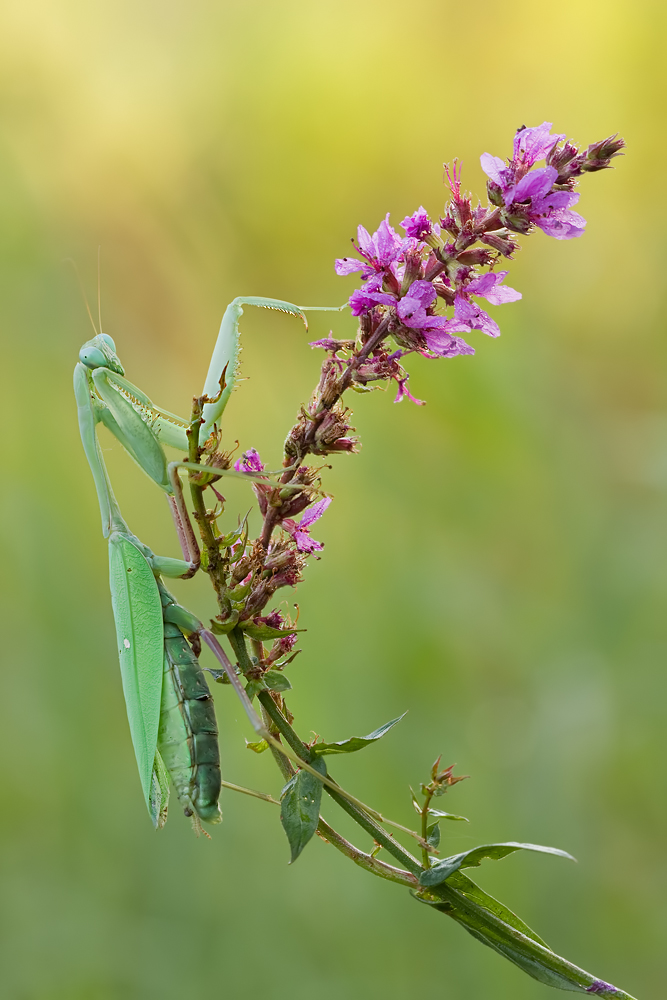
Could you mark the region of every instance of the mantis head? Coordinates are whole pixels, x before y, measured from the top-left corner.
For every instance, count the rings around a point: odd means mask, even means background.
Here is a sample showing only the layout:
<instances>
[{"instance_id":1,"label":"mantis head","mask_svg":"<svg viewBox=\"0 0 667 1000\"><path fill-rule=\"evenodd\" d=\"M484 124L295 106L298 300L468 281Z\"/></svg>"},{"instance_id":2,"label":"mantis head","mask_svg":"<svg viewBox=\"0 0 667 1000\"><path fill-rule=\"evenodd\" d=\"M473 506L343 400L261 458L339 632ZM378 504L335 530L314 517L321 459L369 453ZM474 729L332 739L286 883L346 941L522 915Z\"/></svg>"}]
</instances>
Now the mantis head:
<instances>
[{"instance_id":1,"label":"mantis head","mask_svg":"<svg viewBox=\"0 0 667 1000\"><path fill-rule=\"evenodd\" d=\"M79 353L79 359L88 369L105 368L117 374L124 375L124 370L116 353L114 340L108 335L102 332L83 345Z\"/></svg>"}]
</instances>

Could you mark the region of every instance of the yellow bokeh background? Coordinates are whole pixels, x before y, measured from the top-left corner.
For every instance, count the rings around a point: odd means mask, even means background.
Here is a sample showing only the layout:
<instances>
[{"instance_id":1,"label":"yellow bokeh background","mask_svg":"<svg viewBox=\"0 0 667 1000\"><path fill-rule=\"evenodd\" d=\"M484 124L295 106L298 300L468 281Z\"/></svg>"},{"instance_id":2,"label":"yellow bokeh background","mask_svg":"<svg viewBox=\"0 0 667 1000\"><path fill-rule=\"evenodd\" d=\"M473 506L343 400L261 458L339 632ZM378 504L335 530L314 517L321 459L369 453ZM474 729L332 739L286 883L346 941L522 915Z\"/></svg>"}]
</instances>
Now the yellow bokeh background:
<instances>
[{"instance_id":1,"label":"yellow bokeh background","mask_svg":"<svg viewBox=\"0 0 667 1000\"><path fill-rule=\"evenodd\" d=\"M372 230L389 210L395 223L422 203L435 215L443 207L442 162L461 157L466 187L483 194L480 152L506 156L516 127L548 121L583 145L620 130L629 148L614 170L583 178L580 208L589 228L583 240L556 242L539 233L526 239L507 279L525 298L494 312L504 334L497 342L474 334L475 358L413 362L411 388L428 406L392 405L393 392L354 398L362 454L337 459L324 483L336 499L317 528L327 548L299 591L304 651L290 670L296 725L330 740L367 732L409 708L408 717L380 745L334 765L337 778L389 815L411 823L408 786L424 780L436 755L473 777L450 794L444 806L472 821L445 830L448 853L491 841L533 841L569 849L580 864L527 855L485 865L478 878L569 959L642 998L658 997L665 977L665 496L667 477L664 320L665 7L649 0L568 0L546 7L527 2L247 0L13 1L0 11L0 310L3 338L1 402L5 436L1 527L3 638L0 993L9 1000L146 1000L200 996L396 1000L416 994L456 1000L533 1000L546 990L394 885L373 879L317 840L291 868L276 808L228 793L213 841L197 840L176 809L158 836L146 817L125 720L97 504L78 438L70 372L90 328L66 257L76 258L92 300L101 245L104 329L114 337L129 377L164 407L185 414L202 381L223 308L237 294L263 294L306 303L339 304L355 285L332 272L360 221ZM350 318L315 316L309 334L287 317L245 313L242 385L226 412L226 440L257 448L275 468L283 436L318 375L318 360L307 340L355 329ZM166 505L148 479L105 437L105 453L125 516L138 535L159 552L177 554ZM270 761L244 749L250 733L227 688L216 689L225 777L276 793L281 783ZM174 585L179 597L203 617L214 611L205 579ZM229 522L251 502L240 486L229 486Z\"/></svg>"}]
</instances>

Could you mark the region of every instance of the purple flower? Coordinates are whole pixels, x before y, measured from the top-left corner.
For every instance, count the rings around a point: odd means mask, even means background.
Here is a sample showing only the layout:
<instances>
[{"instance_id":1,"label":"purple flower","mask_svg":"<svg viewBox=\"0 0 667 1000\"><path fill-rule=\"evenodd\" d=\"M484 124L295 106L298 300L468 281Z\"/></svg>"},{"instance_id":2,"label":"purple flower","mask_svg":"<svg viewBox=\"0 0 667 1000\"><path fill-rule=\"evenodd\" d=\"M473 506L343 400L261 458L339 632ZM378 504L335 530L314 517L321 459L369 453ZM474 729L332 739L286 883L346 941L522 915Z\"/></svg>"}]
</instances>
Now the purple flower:
<instances>
[{"instance_id":1,"label":"purple flower","mask_svg":"<svg viewBox=\"0 0 667 1000\"><path fill-rule=\"evenodd\" d=\"M275 609L268 615L261 617L256 615L252 620L259 625L265 625L271 628L278 629L283 629L286 623L285 619L279 610Z\"/></svg>"},{"instance_id":2,"label":"purple flower","mask_svg":"<svg viewBox=\"0 0 667 1000\"><path fill-rule=\"evenodd\" d=\"M474 355L475 350L461 338L453 335L451 331L459 329L468 331L468 326L457 325L455 321L450 322L450 331L442 328L426 331L425 337L428 348L432 355L449 358L461 355Z\"/></svg>"},{"instance_id":3,"label":"purple flower","mask_svg":"<svg viewBox=\"0 0 667 1000\"><path fill-rule=\"evenodd\" d=\"M616 994L618 992L615 986L613 985L597 979L586 989L586 992L597 994L608 993Z\"/></svg>"},{"instance_id":4,"label":"purple flower","mask_svg":"<svg viewBox=\"0 0 667 1000\"><path fill-rule=\"evenodd\" d=\"M438 224L433 224L423 206L422 206L411 216L407 216L400 224L405 231L407 236L419 240L424 240L424 238L433 234L439 236L440 232L440 228Z\"/></svg>"},{"instance_id":5,"label":"purple flower","mask_svg":"<svg viewBox=\"0 0 667 1000\"><path fill-rule=\"evenodd\" d=\"M365 259L361 261L353 258L344 258L335 260L335 271L341 277L361 270L363 279L368 278L375 273L381 273L390 269L390 266L398 260L411 243L411 241L403 240L389 224L389 212L386 217L380 225L377 231L371 236L363 226L358 226L358 252Z\"/></svg>"},{"instance_id":6,"label":"purple flower","mask_svg":"<svg viewBox=\"0 0 667 1000\"><path fill-rule=\"evenodd\" d=\"M395 403L401 402L404 397L406 397L412 401L415 405L425 405L425 401L420 400L413 396L408 389L407 386L409 379L407 375L403 378L397 378L398 389L397 394L394 400Z\"/></svg>"},{"instance_id":7,"label":"purple flower","mask_svg":"<svg viewBox=\"0 0 667 1000\"><path fill-rule=\"evenodd\" d=\"M427 315L426 311L434 302L436 298L436 292L431 282L424 280L417 280L411 284L406 294L398 303L396 308L397 314L404 325L414 329L423 330L437 320L442 321L442 318Z\"/></svg>"},{"instance_id":8,"label":"purple flower","mask_svg":"<svg viewBox=\"0 0 667 1000\"><path fill-rule=\"evenodd\" d=\"M306 511L298 524L290 519L286 519L282 522L282 526L295 541L298 551L307 554L324 549L323 544L310 538L310 526L319 519L331 503L331 498L325 498L316 503Z\"/></svg>"},{"instance_id":9,"label":"purple flower","mask_svg":"<svg viewBox=\"0 0 667 1000\"><path fill-rule=\"evenodd\" d=\"M509 286L499 287L509 271L489 272L474 279L466 285L466 294L474 294L485 298L492 304L497 305L516 301L522 298L522 294Z\"/></svg>"},{"instance_id":10,"label":"purple flower","mask_svg":"<svg viewBox=\"0 0 667 1000\"><path fill-rule=\"evenodd\" d=\"M396 301L394 297L386 293L369 291L363 288L354 291L349 299L349 303L351 310L353 316L359 316L373 308L376 304L394 305Z\"/></svg>"},{"instance_id":11,"label":"purple flower","mask_svg":"<svg viewBox=\"0 0 667 1000\"><path fill-rule=\"evenodd\" d=\"M500 335L498 324L478 305L470 299L471 295L480 296L495 305L516 301L522 297L520 293L514 289L501 284L508 272L503 271L498 273L489 272L474 278L461 285L455 298L454 320L449 322L447 328L448 332L469 332L473 329L477 329L494 338Z\"/></svg>"},{"instance_id":12,"label":"purple flower","mask_svg":"<svg viewBox=\"0 0 667 1000\"><path fill-rule=\"evenodd\" d=\"M585 220L577 213L570 210L580 197L570 191L554 191L553 187L558 181L558 170L551 165L532 170L533 164L551 154L557 143L564 139L564 135L549 135L551 123L546 122L539 126L520 130L515 137L513 158L508 164L486 152L481 156L481 165L491 182L489 192L495 203L501 207L503 220L509 228L519 232L527 232L534 224L556 239L571 239L582 235L585 228Z\"/></svg>"},{"instance_id":13,"label":"purple flower","mask_svg":"<svg viewBox=\"0 0 667 1000\"><path fill-rule=\"evenodd\" d=\"M539 200L548 194L557 178L558 174L556 168L546 166L529 172L516 184L504 190L503 194L505 206L509 207L515 202L521 203L533 199Z\"/></svg>"},{"instance_id":14,"label":"purple flower","mask_svg":"<svg viewBox=\"0 0 667 1000\"><path fill-rule=\"evenodd\" d=\"M539 126L519 129L515 135L513 147L513 159L516 166L520 165L529 168L536 162L545 158L556 144L565 138L564 134L549 135L553 123L545 122Z\"/></svg>"},{"instance_id":15,"label":"purple flower","mask_svg":"<svg viewBox=\"0 0 667 1000\"><path fill-rule=\"evenodd\" d=\"M455 301L455 313L454 318L460 325L461 332L477 329L492 337L500 336L500 329L497 323L483 310L476 304L462 295L457 295Z\"/></svg>"},{"instance_id":16,"label":"purple flower","mask_svg":"<svg viewBox=\"0 0 667 1000\"><path fill-rule=\"evenodd\" d=\"M556 191L533 203L532 210L532 221L547 234L557 239L569 239L578 237L583 235L586 224L586 220L578 213L570 210L570 207L578 202L580 194L567 191Z\"/></svg>"},{"instance_id":17,"label":"purple flower","mask_svg":"<svg viewBox=\"0 0 667 1000\"><path fill-rule=\"evenodd\" d=\"M243 456L234 463L234 469L239 472L259 473L263 471L265 467L261 460L257 451L253 447L241 455Z\"/></svg>"},{"instance_id":18,"label":"purple flower","mask_svg":"<svg viewBox=\"0 0 667 1000\"><path fill-rule=\"evenodd\" d=\"M503 160L488 153L483 153L480 157L480 162L483 170L492 181L502 189L507 188L511 182L514 173L508 168Z\"/></svg>"}]
</instances>

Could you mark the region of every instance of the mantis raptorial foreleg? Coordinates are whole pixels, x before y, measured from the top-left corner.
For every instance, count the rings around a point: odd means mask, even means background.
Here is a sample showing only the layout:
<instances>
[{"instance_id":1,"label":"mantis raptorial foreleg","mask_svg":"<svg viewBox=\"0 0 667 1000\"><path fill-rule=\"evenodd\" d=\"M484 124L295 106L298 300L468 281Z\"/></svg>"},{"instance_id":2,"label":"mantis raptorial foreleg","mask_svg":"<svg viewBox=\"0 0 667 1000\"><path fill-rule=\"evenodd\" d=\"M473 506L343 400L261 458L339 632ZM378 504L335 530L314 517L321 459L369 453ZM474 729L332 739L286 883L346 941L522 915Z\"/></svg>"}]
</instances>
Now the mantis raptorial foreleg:
<instances>
[{"instance_id":1,"label":"mantis raptorial foreleg","mask_svg":"<svg viewBox=\"0 0 667 1000\"><path fill-rule=\"evenodd\" d=\"M91 340L82 346L79 357L87 379L89 396L96 420L104 424L140 466L166 493L183 554L189 565L186 575L192 575L199 566L199 550L182 495L180 483L174 467L170 468L164 450L165 444L187 452L189 422L155 405L148 396L126 379L112 339L101 331ZM199 437L200 446L205 443L222 414L236 382L239 351L239 322L245 304L275 310L300 317L307 327L305 310L286 301L257 297L239 297L228 306L224 314L203 390L210 401L204 404ZM97 489L104 523L106 502ZM329 307L307 307L308 309L329 310ZM333 307L332 312L344 307Z\"/></svg>"}]
</instances>

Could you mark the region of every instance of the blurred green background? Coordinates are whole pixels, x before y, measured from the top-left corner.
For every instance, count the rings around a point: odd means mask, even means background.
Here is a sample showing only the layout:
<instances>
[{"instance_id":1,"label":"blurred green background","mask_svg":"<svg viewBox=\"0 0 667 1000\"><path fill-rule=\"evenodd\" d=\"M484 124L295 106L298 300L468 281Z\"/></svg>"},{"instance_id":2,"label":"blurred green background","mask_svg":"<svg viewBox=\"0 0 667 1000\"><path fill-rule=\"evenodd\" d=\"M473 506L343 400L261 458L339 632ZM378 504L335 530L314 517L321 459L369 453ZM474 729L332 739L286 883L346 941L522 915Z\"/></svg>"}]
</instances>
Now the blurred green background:
<instances>
[{"instance_id":1,"label":"blurred green background","mask_svg":"<svg viewBox=\"0 0 667 1000\"><path fill-rule=\"evenodd\" d=\"M355 285L332 272L360 221L372 230L389 210L395 223L422 203L435 215L443 206L442 162L463 158L465 186L482 195L481 151L507 156L515 128L547 120L584 145L619 130L629 151L614 170L583 178L581 206L590 228L584 239L561 244L538 233L525 241L508 280L524 299L497 312L502 339L474 335L475 358L412 362L412 391L429 405L392 404L393 392L353 399L363 453L338 459L325 481L336 499L315 533L327 546L299 592L304 652L291 669L296 724L332 740L364 733L409 708L403 724L379 745L335 766L336 777L388 814L409 823L408 785L422 781L437 754L471 776L444 804L472 821L447 832L451 852L496 839L551 843L575 853L580 865L527 854L483 867L478 881L522 915L559 953L641 998L658 997L664 982L665 888L665 491L667 487L663 250L665 7L654 0L477 3L268 0L23 1L5 4L0 15L1 93L0 206L3 453L2 535L5 674L1 701L0 992L10 1000L147 1000L196 996L398 1000L415 993L454 1000L536 1000L548 991L396 886L369 877L317 840L292 868L275 807L226 793L223 826L199 842L175 808L164 832L156 836L145 813L124 714L98 509L76 426L70 371L91 329L65 256L77 259L91 299L95 298L97 246L102 246L103 319L133 380L166 408L183 413L200 387L223 308L237 294L266 294L308 303L340 303ZM306 341L328 333L329 319L316 316L309 337L294 320L245 314L244 383L227 410L228 441L256 447L275 468L284 432L314 383L319 360ZM177 552L165 503L148 480L108 438L105 452L127 521L156 551ZM216 689L226 778L277 793L281 784L270 760L244 750L248 729L227 689ZM214 609L204 578L174 589L202 617ZM229 486L229 522L250 504L246 492ZM353 322L340 316L334 328L347 336Z\"/></svg>"}]
</instances>

